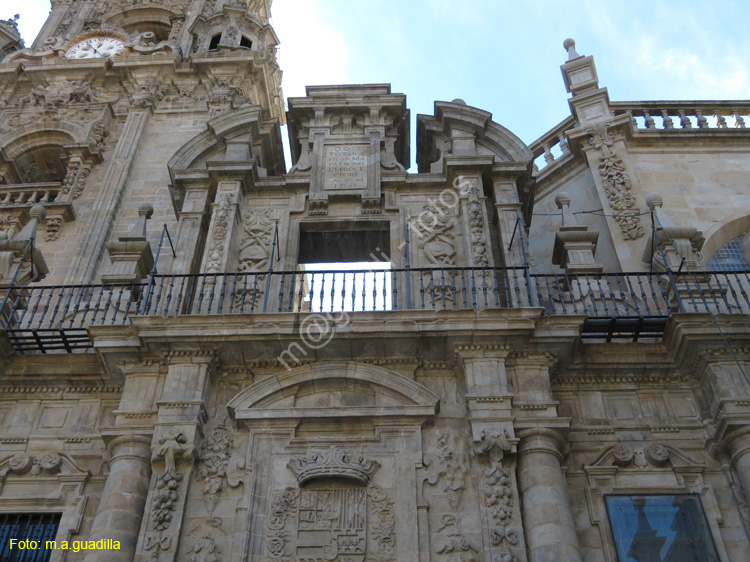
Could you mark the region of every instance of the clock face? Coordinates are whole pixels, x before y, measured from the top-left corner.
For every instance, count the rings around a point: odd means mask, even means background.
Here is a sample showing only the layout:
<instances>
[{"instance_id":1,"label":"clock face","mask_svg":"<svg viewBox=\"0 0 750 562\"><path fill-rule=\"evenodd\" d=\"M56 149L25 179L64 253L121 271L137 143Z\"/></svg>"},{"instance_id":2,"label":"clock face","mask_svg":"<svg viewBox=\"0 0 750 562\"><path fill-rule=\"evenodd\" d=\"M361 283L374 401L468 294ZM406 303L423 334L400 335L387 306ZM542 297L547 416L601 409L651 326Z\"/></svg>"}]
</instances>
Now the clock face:
<instances>
[{"instance_id":1,"label":"clock face","mask_svg":"<svg viewBox=\"0 0 750 562\"><path fill-rule=\"evenodd\" d=\"M93 37L79 42L68 50L66 56L69 59L80 59L101 58L114 56L120 53L124 48L124 44L122 40L114 37Z\"/></svg>"}]
</instances>

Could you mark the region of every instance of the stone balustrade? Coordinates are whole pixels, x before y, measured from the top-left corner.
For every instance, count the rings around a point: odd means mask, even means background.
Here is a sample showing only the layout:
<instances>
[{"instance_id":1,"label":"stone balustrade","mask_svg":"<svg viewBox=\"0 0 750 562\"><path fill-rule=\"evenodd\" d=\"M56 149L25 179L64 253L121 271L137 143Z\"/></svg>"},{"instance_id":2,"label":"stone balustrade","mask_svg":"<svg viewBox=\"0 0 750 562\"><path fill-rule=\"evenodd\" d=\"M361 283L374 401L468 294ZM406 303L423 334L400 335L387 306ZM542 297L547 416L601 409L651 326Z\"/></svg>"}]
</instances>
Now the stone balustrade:
<instances>
[{"instance_id":1,"label":"stone balustrade","mask_svg":"<svg viewBox=\"0 0 750 562\"><path fill-rule=\"evenodd\" d=\"M534 157L534 172L537 176L550 169L552 165L560 161L571 152L565 132L565 130L575 127L572 119L568 119L529 145Z\"/></svg>"},{"instance_id":2,"label":"stone balustrade","mask_svg":"<svg viewBox=\"0 0 750 562\"><path fill-rule=\"evenodd\" d=\"M700 102L684 101L657 101L655 102L616 102L611 104L612 113L616 116L630 113L633 117L634 127L639 130L683 131L689 130L724 129L729 130L750 128L750 104L746 101L704 101Z\"/></svg>"},{"instance_id":3,"label":"stone balustrade","mask_svg":"<svg viewBox=\"0 0 750 562\"><path fill-rule=\"evenodd\" d=\"M55 202L60 194L61 190L61 183L33 183L26 184L0 185L0 207L9 206L26 205L31 206L38 203L42 204Z\"/></svg>"}]
</instances>

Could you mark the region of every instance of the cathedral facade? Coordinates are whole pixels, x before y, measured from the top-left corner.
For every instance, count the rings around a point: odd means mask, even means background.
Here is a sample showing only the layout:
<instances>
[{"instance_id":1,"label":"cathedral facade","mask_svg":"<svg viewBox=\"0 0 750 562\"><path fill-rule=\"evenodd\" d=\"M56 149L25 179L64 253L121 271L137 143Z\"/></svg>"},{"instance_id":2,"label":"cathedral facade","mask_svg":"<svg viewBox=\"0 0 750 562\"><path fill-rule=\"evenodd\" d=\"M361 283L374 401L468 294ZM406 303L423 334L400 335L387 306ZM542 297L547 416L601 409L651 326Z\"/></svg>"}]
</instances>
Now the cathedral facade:
<instances>
[{"instance_id":1,"label":"cathedral facade","mask_svg":"<svg viewBox=\"0 0 750 562\"><path fill-rule=\"evenodd\" d=\"M434 115L417 115L414 173L407 98L386 84L314 86L285 107L268 0L53 0L49 17L32 46L25 49L12 19L0 24L0 560L163 562L561 562L745 561L750 546L750 101L613 102L599 82L594 61L566 39L562 74L572 114L528 146L489 114L460 100L434 103ZM286 170L281 125L287 125L293 166Z\"/></svg>"}]
</instances>

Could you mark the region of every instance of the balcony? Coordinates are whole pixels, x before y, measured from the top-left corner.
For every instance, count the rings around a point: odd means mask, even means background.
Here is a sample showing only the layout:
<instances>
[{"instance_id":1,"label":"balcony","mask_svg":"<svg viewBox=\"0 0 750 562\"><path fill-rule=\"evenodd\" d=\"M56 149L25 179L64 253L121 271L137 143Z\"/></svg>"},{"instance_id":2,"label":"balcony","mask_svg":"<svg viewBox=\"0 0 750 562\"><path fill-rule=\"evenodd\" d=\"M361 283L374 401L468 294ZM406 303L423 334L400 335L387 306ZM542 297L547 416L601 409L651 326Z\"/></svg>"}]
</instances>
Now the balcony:
<instances>
[{"instance_id":1,"label":"balcony","mask_svg":"<svg viewBox=\"0 0 750 562\"><path fill-rule=\"evenodd\" d=\"M302 315L332 313L388 313L402 311L456 311L498 309L540 308L547 317L574 315L584 317L581 336L586 340L610 341L617 340L639 341L659 339L672 313L750 314L750 272L720 271L693 273L607 273L591 275L535 275L525 268L457 268L431 268L395 269L379 271L294 271L186 275L154 275L138 285L33 286L8 290L2 305L2 326L17 353L70 353L84 351L93 345L87 328L97 326L126 326L132 317L158 317L171 318L191 316L246 315L251 323L253 316L292 313Z\"/></svg>"}]
</instances>

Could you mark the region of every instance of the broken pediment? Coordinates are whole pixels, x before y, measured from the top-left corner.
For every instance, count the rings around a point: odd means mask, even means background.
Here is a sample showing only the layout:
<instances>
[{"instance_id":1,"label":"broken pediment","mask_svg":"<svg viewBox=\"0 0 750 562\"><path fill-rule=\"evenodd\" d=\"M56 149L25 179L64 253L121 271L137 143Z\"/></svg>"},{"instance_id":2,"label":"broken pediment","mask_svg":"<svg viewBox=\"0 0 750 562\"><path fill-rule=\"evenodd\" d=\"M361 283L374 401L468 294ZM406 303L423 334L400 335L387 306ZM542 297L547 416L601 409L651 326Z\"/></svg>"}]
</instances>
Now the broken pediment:
<instances>
[{"instance_id":1,"label":"broken pediment","mask_svg":"<svg viewBox=\"0 0 750 562\"><path fill-rule=\"evenodd\" d=\"M420 172L442 172L446 157L451 156L455 158L487 158L489 164L516 164L530 169L533 155L524 142L510 131L492 120L492 114L483 110L469 106L461 99L451 102L435 102L434 116L422 115L417 116L417 162Z\"/></svg>"}]
</instances>

